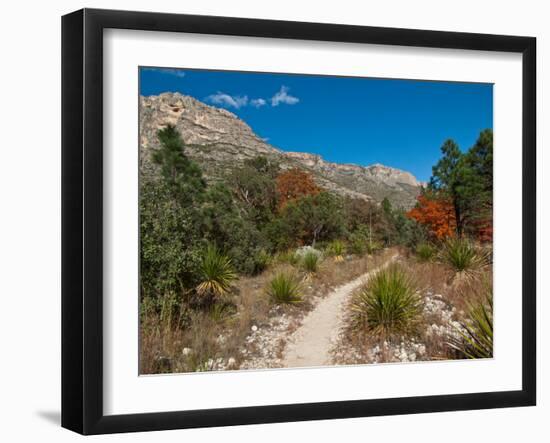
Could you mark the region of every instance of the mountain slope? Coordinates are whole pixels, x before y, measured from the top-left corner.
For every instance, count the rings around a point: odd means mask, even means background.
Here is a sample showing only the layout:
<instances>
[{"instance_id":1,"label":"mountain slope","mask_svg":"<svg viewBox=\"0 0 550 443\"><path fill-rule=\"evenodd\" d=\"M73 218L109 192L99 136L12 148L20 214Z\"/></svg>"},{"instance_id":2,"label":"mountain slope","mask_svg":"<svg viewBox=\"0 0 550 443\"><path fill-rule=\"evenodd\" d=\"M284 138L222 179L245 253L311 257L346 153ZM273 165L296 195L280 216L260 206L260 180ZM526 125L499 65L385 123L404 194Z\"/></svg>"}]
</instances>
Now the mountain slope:
<instances>
[{"instance_id":1,"label":"mountain slope","mask_svg":"<svg viewBox=\"0 0 550 443\"><path fill-rule=\"evenodd\" d=\"M143 173L154 173L154 168L150 160L150 152L158 147L157 131L168 125L174 125L181 134L186 146L186 153L200 165L209 180L219 180L246 159L261 155L276 159L283 169L299 167L312 173L316 181L321 187L341 195L368 200L380 201L386 197L395 205L407 208L412 206L420 190L420 184L413 175L407 172L377 164L365 167L352 164L341 164L324 161L320 156L313 154L282 151L272 146L256 135L248 125L234 114L226 110L207 105L191 97L176 93L164 93L157 96L140 97L140 166Z\"/></svg>"}]
</instances>

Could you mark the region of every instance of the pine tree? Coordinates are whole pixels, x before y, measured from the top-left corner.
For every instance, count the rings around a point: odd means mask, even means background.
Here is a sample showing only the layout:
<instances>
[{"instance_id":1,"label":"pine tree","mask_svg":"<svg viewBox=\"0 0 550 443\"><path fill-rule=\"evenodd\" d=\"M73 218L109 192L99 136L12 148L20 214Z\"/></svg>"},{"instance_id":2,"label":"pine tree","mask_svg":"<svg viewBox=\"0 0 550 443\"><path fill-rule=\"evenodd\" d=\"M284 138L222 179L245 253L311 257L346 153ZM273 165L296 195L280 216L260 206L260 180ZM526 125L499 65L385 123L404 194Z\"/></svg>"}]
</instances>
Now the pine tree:
<instances>
[{"instance_id":1,"label":"pine tree","mask_svg":"<svg viewBox=\"0 0 550 443\"><path fill-rule=\"evenodd\" d=\"M157 134L160 144L160 148L154 151L152 155L152 159L154 163L160 166L161 174L167 186L173 193L175 198L179 200L181 204L193 204L200 196L206 188L206 183L202 176L201 170L197 164L189 159L185 154L184 149L184 144L179 133L174 126L170 125L165 128L158 131Z\"/></svg>"}]
</instances>

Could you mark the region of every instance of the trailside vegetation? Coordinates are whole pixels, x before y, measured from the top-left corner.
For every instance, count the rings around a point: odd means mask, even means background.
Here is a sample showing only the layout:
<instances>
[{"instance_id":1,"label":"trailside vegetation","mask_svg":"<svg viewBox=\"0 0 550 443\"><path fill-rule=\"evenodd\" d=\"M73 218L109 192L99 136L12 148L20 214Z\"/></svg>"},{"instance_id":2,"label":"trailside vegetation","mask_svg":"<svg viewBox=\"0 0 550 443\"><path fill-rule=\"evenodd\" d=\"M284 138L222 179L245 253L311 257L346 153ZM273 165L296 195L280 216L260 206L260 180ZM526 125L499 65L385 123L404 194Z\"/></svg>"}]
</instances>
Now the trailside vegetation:
<instances>
[{"instance_id":1,"label":"trailside vegetation","mask_svg":"<svg viewBox=\"0 0 550 443\"><path fill-rule=\"evenodd\" d=\"M391 246L405 248L423 264L439 261L454 273L477 272L490 264L490 243L492 239L492 130L483 131L474 145L464 153L453 140L447 140L441 148L442 156L433 168L432 179L422 191L414 208L393 207L388 197L379 202L360 198L344 197L323 188L308 171L299 168L285 169L268 157L260 156L246 160L217 180L207 181L199 165L187 155L185 143L172 125L157 132L159 147L150 154L154 171L142 175L140 182L140 291L143 343L165 343L173 335L175 343L185 343L181 335L188 332L194 341L203 343L201 351L185 358L186 369L205 370L205 359L216 346L208 337L196 336L196 328L218 330L228 324L247 324L243 319L236 320L237 300L243 296L236 287L241 279L266 274L268 283L261 289L267 299L245 303L271 305L302 306L303 281L321 278L328 268L340 268L351 257L365 257ZM402 268L393 266L378 275L354 300L356 326L386 337L414 333L421 310L417 286ZM462 355L488 355L490 300L485 300L483 306L470 310L471 321L462 327L463 337L452 345ZM169 372L172 368L158 355L144 353L140 365L144 372Z\"/></svg>"},{"instance_id":2,"label":"trailside vegetation","mask_svg":"<svg viewBox=\"0 0 550 443\"><path fill-rule=\"evenodd\" d=\"M432 236L440 240L455 235L459 237L470 236L482 242L490 242L492 237L493 153L493 135L492 130L488 129L481 132L475 144L466 152L462 152L457 144L452 140L445 141L441 148L442 157L433 168L432 175L427 188L418 198L418 205L407 213L409 217L426 226Z\"/></svg>"}]
</instances>

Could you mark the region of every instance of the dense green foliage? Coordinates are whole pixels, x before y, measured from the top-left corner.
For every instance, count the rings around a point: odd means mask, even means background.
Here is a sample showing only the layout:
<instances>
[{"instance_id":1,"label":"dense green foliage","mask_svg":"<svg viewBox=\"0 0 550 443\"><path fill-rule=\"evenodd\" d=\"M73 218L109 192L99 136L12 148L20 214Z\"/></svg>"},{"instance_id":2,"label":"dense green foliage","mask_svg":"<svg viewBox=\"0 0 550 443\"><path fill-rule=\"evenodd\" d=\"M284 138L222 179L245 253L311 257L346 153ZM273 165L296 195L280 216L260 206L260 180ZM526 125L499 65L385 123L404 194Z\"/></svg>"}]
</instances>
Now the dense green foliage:
<instances>
[{"instance_id":1,"label":"dense green foliage","mask_svg":"<svg viewBox=\"0 0 550 443\"><path fill-rule=\"evenodd\" d=\"M492 130L488 129L481 132L475 144L464 154L455 142L449 139L441 147L442 157L433 168L432 175L429 186L431 190L438 191L452 202L457 235L461 236L465 233L473 234L480 229L480 224L492 226L493 157L493 135Z\"/></svg>"},{"instance_id":2,"label":"dense green foliage","mask_svg":"<svg viewBox=\"0 0 550 443\"><path fill-rule=\"evenodd\" d=\"M146 175L142 178L140 197L141 283L143 295L155 298L173 293L187 294L204 281L204 257L210 250L206 245L211 245L227 257L236 272L252 274L263 271L269 259L266 252L270 244L260 231L256 221L265 210L264 203L270 208L275 204L256 195L253 205L248 208L238 200L227 185L220 183L207 186L199 166L186 156L185 147L177 131L170 126L158 132L160 148L152 153L152 161L159 167L160 177ZM261 177L268 164L251 164L244 165L245 170L256 169ZM264 183L257 188L265 193L267 188Z\"/></svg>"},{"instance_id":3,"label":"dense green foliage","mask_svg":"<svg viewBox=\"0 0 550 443\"><path fill-rule=\"evenodd\" d=\"M413 281L405 271L397 265L393 265L388 268L380 271L374 276L369 281L357 295L352 307L355 317L355 321L358 327L362 328L366 326L368 330L380 335L389 336L397 334L407 334L413 332L422 311L421 299L417 294Z\"/></svg>"},{"instance_id":4,"label":"dense green foliage","mask_svg":"<svg viewBox=\"0 0 550 443\"><path fill-rule=\"evenodd\" d=\"M200 260L200 250L202 243L200 224L202 217L199 209L206 186L200 169L184 155L180 136L172 126L157 132L162 148L152 154L153 162L159 165L162 179L144 178L141 184L140 206L141 262L142 287L145 292L152 295L158 292L163 293L181 290L196 283Z\"/></svg>"},{"instance_id":5,"label":"dense green foliage","mask_svg":"<svg viewBox=\"0 0 550 443\"><path fill-rule=\"evenodd\" d=\"M252 159L245 160L243 167L234 170L229 177L229 181L234 193L235 198L241 203L241 206L246 213L248 219L254 221L255 225L261 228L271 220L276 209L277 205L277 196L275 180L279 172L279 168L278 164L263 157L259 156Z\"/></svg>"},{"instance_id":6,"label":"dense green foliage","mask_svg":"<svg viewBox=\"0 0 550 443\"><path fill-rule=\"evenodd\" d=\"M201 210L202 214L202 230L204 239L214 244L232 259L237 270L242 273L253 274L262 268L265 257L261 257L268 244L252 220L242 214L241 210L234 201L232 194L228 187L220 183L208 187Z\"/></svg>"},{"instance_id":7,"label":"dense green foliage","mask_svg":"<svg viewBox=\"0 0 550 443\"><path fill-rule=\"evenodd\" d=\"M370 231L367 226L363 225L354 231L350 233L348 238L349 244L349 249L351 253L362 256L364 254L368 251L369 245L373 243L371 239Z\"/></svg>"},{"instance_id":8,"label":"dense green foliage","mask_svg":"<svg viewBox=\"0 0 550 443\"><path fill-rule=\"evenodd\" d=\"M245 160L241 166L229 171L220 179L207 183L199 166L186 155L186 147L175 127L169 126L157 132L160 147L152 152L151 157L155 170L142 176L140 187L140 264L142 297L149 297L148 306L163 303L168 298L176 303L197 299L207 293L217 297L230 292L231 282L239 275L254 275L262 272L275 260L301 267L311 274L317 270L321 258L316 254L296 255L296 249L306 245L323 249L337 261L342 261L346 254L362 255L375 253L381 248L393 245L402 245L412 248L422 260L429 260L434 252L427 244L428 232L426 226L407 216L403 208L393 207L388 197L379 204L361 199L343 197L318 187L308 173L298 169L282 171L277 162L262 156ZM430 191L445 193L452 202L457 216L457 232L466 232L476 226L476 217L487 217L491 210L492 182L492 131L483 131L474 146L464 155L451 140L442 147L443 156L434 168ZM443 259L457 270L469 268L480 262L480 253L468 243L447 242L443 248ZM285 196L279 195L283 188Z\"/></svg>"},{"instance_id":9,"label":"dense green foliage","mask_svg":"<svg viewBox=\"0 0 550 443\"><path fill-rule=\"evenodd\" d=\"M388 198L380 205L356 199L344 198L332 193L317 189L313 192L302 192L300 198L286 199L284 205L280 204L277 185L282 173L277 163L265 157L248 158L242 166L229 172L226 180L207 184L198 165L187 157L185 144L173 126L158 131L160 147L152 153L151 160L161 174L144 175L141 182L140 203L141 259L142 294L154 299L172 294L186 295L205 287L204 282L210 281L205 270L205 258L226 257L234 273L254 275L266 269L273 253L295 265L299 262L293 251L302 245L329 244L328 251L341 261L346 251L353 254L373 253L384 245L399 243L414 244L422 235L420 226L404 216L402 210L392 208ZM318 258L304 257L302 265L312 272L316 269ZM287 191L292 194L291 184L304 187L300 180L287 180L283 183ZM306 173L293 172L301 180L310 180Z\"/></svg>"},{"instance_id":10,"label":"dense green foliage","mask_svg":"<svg viewBox=\"0 0 550 443\"><path fill-rule=\"evenodd\" d=\"M317 241L327 241L344 235L345 230L341 199L333 194L326 192L322 192L315 195L308 195L288 203L274 216L271 222L265 229L266 235L274 250L282 250L306 244L314 246Z\"/></svg>"}]
</instances>

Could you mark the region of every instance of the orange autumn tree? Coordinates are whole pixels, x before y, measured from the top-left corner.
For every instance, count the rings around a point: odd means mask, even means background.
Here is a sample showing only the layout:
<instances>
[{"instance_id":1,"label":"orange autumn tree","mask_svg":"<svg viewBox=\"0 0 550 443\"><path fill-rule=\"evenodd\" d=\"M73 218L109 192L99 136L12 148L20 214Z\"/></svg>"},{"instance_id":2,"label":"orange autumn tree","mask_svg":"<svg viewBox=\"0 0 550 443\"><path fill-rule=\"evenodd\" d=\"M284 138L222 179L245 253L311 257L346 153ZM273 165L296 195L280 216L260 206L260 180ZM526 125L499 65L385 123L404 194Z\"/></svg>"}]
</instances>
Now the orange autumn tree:
<instances>
[{"instance_id":1,"label":"orange autumn tree","mask_svg":"<svg viewBox=\"0 0 550 443\"><path fill-rule=\"evenodd\" d=\"M406 213L407 217L415 220L419 223L427 227L431 235L437 239L441 240L455 235L456 229L456 222L453 205L449 199L432 194L424 193L418 196L416 206Z\"/></svg>"},{"instance_id":2,"label":"orange autumn tree","mask_svg":"<svg viewBox=\"0 0 550 443\"><path fill-rule=\"evenodd\" d=\"M313 196L319 194L321 190L316 184L310 174L298 168L294 168L278 175L276 179L276 183L278 198L278 203L279 209L283 208L290 202L309 195Z\"/></svg>"},{"instance_id":3,"label":"orange autumn tree","mask_svg":"<svg viewBox=\"0 0 550 443\"><path fill-rule=\"evenodd\" d=\"M488 209L485 208L479 211L479 216L471 221L471 229L475 237L479 242L484 243L488 243L492 242L493 238L493 228L492 211L492 207Z\"/></svg>"}]
</instances>

